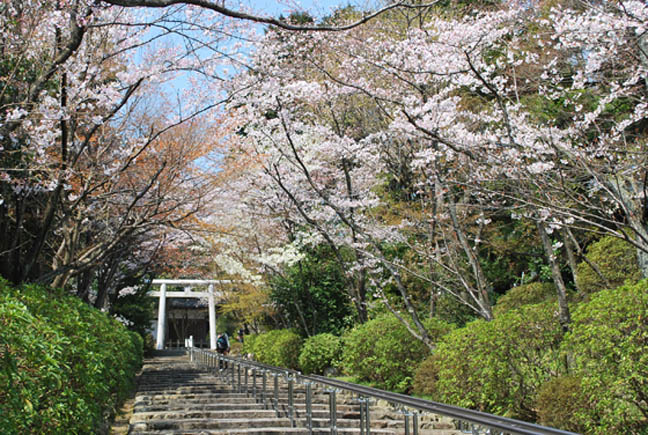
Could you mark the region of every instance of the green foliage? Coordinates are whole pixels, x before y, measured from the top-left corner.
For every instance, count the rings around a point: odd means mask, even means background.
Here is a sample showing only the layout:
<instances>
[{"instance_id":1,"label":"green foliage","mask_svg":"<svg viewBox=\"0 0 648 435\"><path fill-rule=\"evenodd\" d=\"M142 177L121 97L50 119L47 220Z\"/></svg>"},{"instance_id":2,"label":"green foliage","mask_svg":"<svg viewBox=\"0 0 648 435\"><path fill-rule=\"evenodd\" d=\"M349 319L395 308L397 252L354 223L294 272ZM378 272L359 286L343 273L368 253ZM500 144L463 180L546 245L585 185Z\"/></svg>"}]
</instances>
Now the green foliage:
<instances>
[{"instance_id":1,"label":"green foliage","mask_svg":"<svg viewBox=\"0 0 648 435\"><path fill-rule=\"evenodd\" d=\"M342 344L342 339L329 333L322 333L309 338L304 343L298 360L300 369L307 374L313 373L318 374L324 374L325 369L334 366L341 356Z\"/></svg>"},{"instance_id":2,"label":"green foliage","mask_svg":"<svg viewBox=\"0 0 648 435\"><path fill-rule=\"evenodd\" d=\"M117 298L110 310L111 314L117 315L131 322L129 329L138 332L143 338L151 334L148 332L153 318L155 300L148 295L148 288L145 286L140 286L135 293L122 296Z\"/></svg>"},{"instance_id":3,"label":"green foliage","mask_svg":"<svg viewBox=\"0 0 648 435\"><path fill-rule=\"evenodd\" d=\"M431 385L418 384L418 393L433 395L434 400L506 416L535 420L534 401L537 390L552 374L559 373L563 368L558 357L562 333L558 320L556 303L546 302L542 304L525 306L506 313L489 322L480 319L470 323L463 328L452 332L441 339L432 360L421 366L420 377L430 374L438 379Z\"/></svg>"},{"instance_id":4,"label":"green foliage","mask_svg":"<svg viewBox=\"0 0 648 435\"><path fill-rule=\"evenodd\" d=\"M586 428L586 432L598 434L619 433L648 433L648 319L648 279L633 285L628 284L612 290L605 290L592 296L591 300L580 305L574 310L572 328L563 345L563 349L572 359L572 373L581 378L582 395L586 400L587 406L573 406L579 410L572 415L574 422Z\"/></svg>"},{"instance_id":5,"label":"green foliage","mask_svg":"<svg viewBox=\"0 0 648 435\"><path fill-rule=\"evenodd\" d=\"M336 260L329 247L321 246L310 250L304 258L292 266L281 276L276 276L271 282L272 289L270 298L273 304L283 317L288 320L290 326L296 329L303 336L309 336L325 332L339 334L349 325L349 320L353 313L353 308L346 290L347 283L344 277L344 272Z\"/></svg>"},{"instance_id":6,"label":"green foliage","mask_svg":"<svg viewBox=\"0 0 648 435\"><path fill-rule=\"evenodd\" d=\"M545 283L535 282L515 287L511 289L504 295L498 299L497 303L494 307L494 314L498 316L516 308L531 304L535 304L556 298L556 288L554 284L550 283Z\"/></svg>"},{"instance_id":7,"label":"green foliage","mask_svg":"<svg viewBox=\"0 0 648 435\"><path fill-rule=\"evenodd\" d=\"M260 335L258 334L249 334L251 335L246 335L245 338L242 348L242 352L246 354L254 354L255 344Z\"/></svg>"},{"instance_id":8,"label":"green foliage","mask_svg":"<svg viewBox=\"0 0 648 435\"><path fill-rule=\"evenodd\" d=\"M434 353L421 362L421 363L416 370L413 382L413 391L416 395L436 397L437 396L436 385L439 379L439 367L438 354Z\"/></svg>"},{"instance_id":9,"label":"green foliage","mask_svg":"<svg viewBox=\"0 0 648 435\"><path fill-rule=\"evenodd\" d=\"M538 416L538 421L540 424L580 433L584 433L587 429L577 420L573 416L580 412L588 406L587 401L583 393L581 384L582 380L579 376L566 375L550 379L542 385L539 389L536 400L536 405Z\"/></svg>"},{"instance_id":10,"label":"green foliage","mask_svg":"<svg viewBox=\"0 0 648 435\"><path fill-rule=\"evenodd\" d=\"M302 339L297 333L292 330L283 329L285 330L275 330L254 336L247 336L244 348L246 352L251 352L256 360L263 363L279 367L294 369L298 369L298 359L302 343Z\"/></svg>"},{"instance_id":11,"label":"green foliage","mask_svg":"<svg viewBox=\"0 0 648 435\"><path fill-rule=\"evenodd\" d=\"M464 304L455 297L448 294L443 294L436 299L434 316L446 322L454 324L459 327L463 327L467 323L475 319L477 316L474 310Z\"/></svg>"},{"instance_id":12,"label":"green foliage","mask_svg":"<svg viewBox=\"0 0 648 435\"><path fill-rule=\"evenodd\" d=\"M237 330L238 321L235 316L235 314L231 312L221 312L216 321L216 330L220 333L225 331L232 340Z\"/></svg>"},{"instance_id":13,"label":"green foliage","mask_svg":"<svg viewBox=\"0 0 648 435\"><path fill-rule=\"evenodd\" d=\"M74 297L57 290L51 290L36 286L24 286L16 290L0 279L0 358L1 362L0 379L0 425L5 433L31 433L48 434L95 433L106 418L131 391L135 373L141 364L142 338L134 332L129 333L123 325Z\"/></svg>"},{"instance_id":14,"label":"green foliage","mask_svg":"<svg viewBox=\"0 0 648 435\"><path fill-rule=\"evenodd\" d=\"M355 376L361 380L369 381L382 388L400 392L408 391L411 386L415 369L418 365L429 353L429 349L421 342L412 338L406 327L391 314L386 314L357 326L342 337L344 344L342 360L343 369L349 374ZM424 325L433 340L438 339L452 329L451 325L436 318L425 320Z\"/></svg>"},{"instance_id":15,"label":"green foliage","mask_svg":"<svg viewBox=\"0 0 648 435\"><path fill-rule=\"evenodd\" d=\"M607 288L615 288L627 282L634 283L641 279L641 273L638 264L636 250L632 245L620 239L610 236L603 237L588 247L586 257L599 268L601 273L609 283L609 287L605 283L597 273L584 261L577 266L576 281L578 288L587 293L593 293Z\"/></svg>"}]
</instances>

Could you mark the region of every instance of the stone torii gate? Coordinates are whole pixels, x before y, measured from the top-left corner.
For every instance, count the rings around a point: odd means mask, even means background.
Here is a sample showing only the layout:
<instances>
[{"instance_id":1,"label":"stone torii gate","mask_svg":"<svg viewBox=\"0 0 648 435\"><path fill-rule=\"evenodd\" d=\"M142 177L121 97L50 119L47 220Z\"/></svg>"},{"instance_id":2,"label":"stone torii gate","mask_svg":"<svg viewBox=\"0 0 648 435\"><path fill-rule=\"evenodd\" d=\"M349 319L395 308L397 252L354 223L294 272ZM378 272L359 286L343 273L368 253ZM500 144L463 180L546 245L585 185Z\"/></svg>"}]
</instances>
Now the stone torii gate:
<instances>
[{"instance_id":1,"label":"stone torii gate","mask_svg":"<svg viewBox=\"0 0 648 435\"><path fill-rule=\"evenodd\" d=\"M222 292L214 291L214 284L228 284L232 282L228 280L207 280L185 279L154 279L151 284L160 286L160 291L153 291L149 292L149 296L159 297L159 303L157 325L157 336L156 349L160 350L164 348L166 317L166 298L171 297L194 298L207 298L209 309L209 323L210 349L216 349L216 322L215 299L224 297ZM167 291L167 285L171 285L186 286L184 291ZM208 286L207 291L198 292L194 292L192 287L201 287Z\"/></svg>"}]
</instances>

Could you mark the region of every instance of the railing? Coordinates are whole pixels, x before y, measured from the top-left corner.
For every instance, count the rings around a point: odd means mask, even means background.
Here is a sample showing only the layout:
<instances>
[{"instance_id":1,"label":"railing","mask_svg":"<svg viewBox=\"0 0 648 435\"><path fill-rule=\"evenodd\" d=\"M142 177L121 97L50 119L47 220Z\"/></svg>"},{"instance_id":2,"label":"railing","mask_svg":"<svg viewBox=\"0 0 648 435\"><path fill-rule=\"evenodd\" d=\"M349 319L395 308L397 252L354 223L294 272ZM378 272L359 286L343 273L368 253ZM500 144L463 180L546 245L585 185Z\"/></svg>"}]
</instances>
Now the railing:
<instances>
[{"instance_id":1,"label":"railing","mask_svg":"<svg viewBox=\"0 0 648 435\"><path fill-rule=\"evenodd\" d=\"M304 375L297 371L272 366L254 361L226 356L214 352L192 347L190 351L191 361L199 363L215 368L221 368L220 375L228 378L238 392L252 393L256 397L267 407L271 406L279 415L279 378L284 376L288 389L288 417L295 426L294 384L297 383L305 386L306 426L311 432L313 428L312 411L312 399L313 385L322 385L329 396L329 422L331 435L337 435L336 393L346 391L356 396L354 400L360 407L360 434L370 434L370 401L375 400L384 400L401 409L404 421L405 434L419 435L419 414L430 413L451 418L456 421L458 429L467 434L478 435L512 434L535 435L575 435L570 432L473 410L412 397L316 375ZM268 392L268 375L273 378L272 392ZM257 373L261 373L261 387L257 386ZM251 371L252 387L248 384Z\"/></svg>"}]
</instances>

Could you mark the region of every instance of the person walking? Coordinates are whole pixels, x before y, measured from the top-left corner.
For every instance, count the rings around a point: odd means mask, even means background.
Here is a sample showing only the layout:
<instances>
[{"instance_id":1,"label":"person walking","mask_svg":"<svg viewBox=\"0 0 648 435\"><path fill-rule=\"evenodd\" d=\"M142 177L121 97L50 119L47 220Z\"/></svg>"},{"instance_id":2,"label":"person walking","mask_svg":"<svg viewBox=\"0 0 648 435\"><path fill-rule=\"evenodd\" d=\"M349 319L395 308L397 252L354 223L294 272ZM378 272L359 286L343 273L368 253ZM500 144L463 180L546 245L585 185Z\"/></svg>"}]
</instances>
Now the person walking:
<instances>
[{"instance_id":1,"label":"person walking","mask_svg":"<svg viewBox=\"0 0 648 435\"><path fill-rule=\"evenodd\" d=\"M216 345L216 349L219 354L223 355L227 355L230 350L230 345L228 337L226 332L219 334L217 340ZM219 369L227 369L227 363L221 359L219 359Z\"/></svg>"}]
</instances>

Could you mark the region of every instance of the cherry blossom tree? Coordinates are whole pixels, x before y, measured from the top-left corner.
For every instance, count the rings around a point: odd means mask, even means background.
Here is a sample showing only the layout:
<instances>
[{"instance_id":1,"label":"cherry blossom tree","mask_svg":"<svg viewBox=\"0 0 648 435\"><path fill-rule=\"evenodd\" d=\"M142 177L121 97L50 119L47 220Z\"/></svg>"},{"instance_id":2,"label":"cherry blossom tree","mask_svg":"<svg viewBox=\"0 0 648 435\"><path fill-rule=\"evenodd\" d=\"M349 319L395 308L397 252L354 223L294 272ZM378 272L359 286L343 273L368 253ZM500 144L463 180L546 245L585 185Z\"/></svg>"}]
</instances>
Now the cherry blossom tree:
<instances>
[{"instance_id":1,"label":"cherry blossom tree","mask_svg":"<svg viewBox=\"0 0 648 435\"><path fill-rule=\"evenodd\" d=\"M417 328L416 314L402 276L415 275L427 281L433 290L452 294L486 319L492 318L489 296L491 288L479 261L481 236L493 221L491 214L508 210L511 216L534 219L558 290L563 328L569 323L566 289L555 259L561 248L560 237L573 229L614 234L636 245L640 259L645 257L644 137L641 132L645 114L645 55L642 51L646 7L637 1L618 4L585 4L552 9L540 3L462 14L431 13L423 19L397 23L389 16L339 35L269 33L255 58L255 71L237 79L248 91L231 103L240 121L243 146L259 163L258 179L263 179L270 199L283 202L282 213L302 231L315 233L334 246L354 246L356 269L389 271L390 280L377 283L379 287L391 282L400 290L402 306L412 315L414 335L425 337ZM387 243L407 243L421 263L414 267L389 257L383 249ZM394 212L394 204L384 192L391 182L406 192L407 212ZM371 117L344 119L344 101L360 105Z\"/></svg>"}]
</instances>

